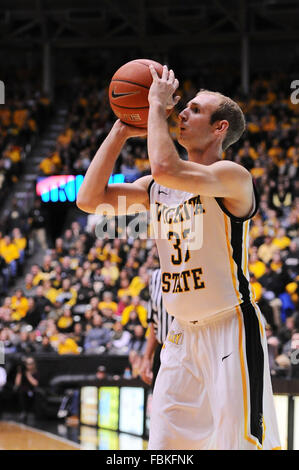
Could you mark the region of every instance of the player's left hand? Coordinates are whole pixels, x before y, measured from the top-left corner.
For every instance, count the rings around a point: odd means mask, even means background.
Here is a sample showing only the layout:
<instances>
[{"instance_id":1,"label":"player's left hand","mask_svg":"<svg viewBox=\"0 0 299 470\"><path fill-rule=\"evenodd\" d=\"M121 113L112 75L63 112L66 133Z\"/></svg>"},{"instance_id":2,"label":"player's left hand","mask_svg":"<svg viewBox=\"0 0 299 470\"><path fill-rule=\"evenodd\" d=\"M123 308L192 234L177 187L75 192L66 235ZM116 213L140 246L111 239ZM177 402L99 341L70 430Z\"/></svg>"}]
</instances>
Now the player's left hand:
<instances>
[{"instance_id":1,"label":"player's left hand","mask_svg":"<svg viewBox=\"0 0 299 470\"><path fill-rule=\"evenodd\" d=\"M153 377L152 367L151 365L151 361L145 358L144 357L140 368L140 377L146 384L151 385Z\"/></svg>"},{"instance_id":2,"label":"player's left hand","mask_svg":"<svg viewBox=\"0 0 299 470\"><path fill-rule=\"evenodd\" d=\"M148 99L150 105L155 102L160 103L164 109L171 109L177 104L180 99L180 95L174 95L179 86L179 81L175 76L173 70L168 70L168 68L165 64L163 67L163 71L160 79L154 67L150 64L149 68L152 75L153 79L149 92Z\"/></svg>"}]
</instances>

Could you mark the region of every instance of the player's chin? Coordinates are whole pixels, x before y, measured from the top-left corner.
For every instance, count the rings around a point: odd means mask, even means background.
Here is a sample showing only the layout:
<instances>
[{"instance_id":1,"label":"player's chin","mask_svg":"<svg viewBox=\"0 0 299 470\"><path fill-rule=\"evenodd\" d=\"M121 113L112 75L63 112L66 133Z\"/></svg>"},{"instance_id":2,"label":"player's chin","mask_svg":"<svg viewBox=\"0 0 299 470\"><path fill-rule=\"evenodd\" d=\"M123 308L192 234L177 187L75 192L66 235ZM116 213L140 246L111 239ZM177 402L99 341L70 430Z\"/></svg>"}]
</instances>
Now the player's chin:
<instances>
[{"instance_id":1,"label":"player's chin","mask_svg":"<svg viewBox=\"0 0 299 470\"><path fill-rule=\"evenodd\" d=\"M177 137L177 140L180 145L185 146L186 142L186 138L185 140L184 136L181 131L180 131Z\"/></svg>"}]
</instances>

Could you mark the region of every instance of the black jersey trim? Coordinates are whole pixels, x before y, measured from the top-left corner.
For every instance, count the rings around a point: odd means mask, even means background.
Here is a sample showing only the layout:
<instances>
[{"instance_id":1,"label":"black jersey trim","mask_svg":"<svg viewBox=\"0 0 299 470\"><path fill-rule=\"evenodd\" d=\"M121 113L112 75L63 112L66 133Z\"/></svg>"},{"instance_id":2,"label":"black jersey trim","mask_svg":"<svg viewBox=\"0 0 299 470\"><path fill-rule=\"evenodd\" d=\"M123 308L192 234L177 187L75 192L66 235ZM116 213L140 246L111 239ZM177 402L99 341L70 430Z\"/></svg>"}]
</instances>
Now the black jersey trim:
<instances>
[{"instance_id":1,"label":"black jersey trim","mask_svg":"<svg viewBox=\"0 0 299 470\"><path fill-rule=\"evenodd\" d=\"M243 271L242 267L243 247L243 224L238 223L232 220L231 221L231 239L230 241L232 249L232 257L236 264L237 268L237 277L239 284L239 292L241 295L243 302L248 303L251 301L251 294L249 282Z\"/></svg>"},{"instance_id":2,"label":"black jersey trim","mask_svg":"<svg viewBox=\"0 0 299 470\"><path fill-rule=\"evenodd\" d=\"M155 179L152 179L149 184L147 189L149 197L150 199L150 194L151 188L155 181L153 180Z\"/></svg>"},{"instance_id":3,"label":"black jersey trim","mask_svg":"<svg viewBox=\"0 0 299 470\"><path fill-rule=\"evenodd\" d=\"M215 199L223 212L232 220L237 223L242 223L254 217L254 216L257 212L259 208L259 195L253 179L252 181L254 193L255 205L254 209L248 216L244 217L237 217L230 213L228 209L225 207L222 201L222 198L215 197Z\"/></svg>"},{"instance_id":4,"label":"black jersey trim","mask_svg":"<svg viewBox=\"0 0 299 470\"><path fill-rule=\"evenodd\" d=\"M261 339L259 322L256 311L253 305L251 303L246 305L240 305L241 309L245 334L245 351L249 382L250 410L250 432L259 442L262 447L263 444L263 433L264 429L263 418L263 404L264 382L264 351L261 343Z\"/></svg>"}]
</instances>

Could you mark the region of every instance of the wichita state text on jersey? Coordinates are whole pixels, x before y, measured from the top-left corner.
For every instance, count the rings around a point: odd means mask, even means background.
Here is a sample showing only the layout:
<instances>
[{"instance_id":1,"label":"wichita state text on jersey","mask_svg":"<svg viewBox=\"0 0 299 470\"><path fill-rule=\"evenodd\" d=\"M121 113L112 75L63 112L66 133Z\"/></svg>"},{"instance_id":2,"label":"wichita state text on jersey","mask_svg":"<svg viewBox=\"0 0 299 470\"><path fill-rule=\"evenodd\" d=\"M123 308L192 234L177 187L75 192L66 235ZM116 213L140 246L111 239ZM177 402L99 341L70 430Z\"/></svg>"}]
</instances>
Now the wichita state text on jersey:
<instances>
[{"instance_id":1,"label":"wichita state text on jersey","mask_svg":"<svg viewBox=\"0 0 299 470\"><path fill-rule=\"evenodd\" d=\"M252 300L252 292L250 288L248 268L248 245L249 219L239 219L230 215L218 198L197 195L168 188L159 185L153 180L149 187L151 214L151 221L160 258L163 301L168 312L177 318L187 321L201 320L232 308L237 305Z\"/></svg>"}]
</instances>

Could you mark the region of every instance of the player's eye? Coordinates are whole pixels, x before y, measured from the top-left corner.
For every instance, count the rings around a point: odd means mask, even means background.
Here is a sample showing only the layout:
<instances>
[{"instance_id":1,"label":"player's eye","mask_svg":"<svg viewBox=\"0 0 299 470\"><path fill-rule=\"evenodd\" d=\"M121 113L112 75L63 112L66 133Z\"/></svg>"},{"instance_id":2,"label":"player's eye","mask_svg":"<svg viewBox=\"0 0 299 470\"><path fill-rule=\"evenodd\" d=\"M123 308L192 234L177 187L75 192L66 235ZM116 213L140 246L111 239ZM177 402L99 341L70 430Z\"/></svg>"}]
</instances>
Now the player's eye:
<instances>
[{"instance_id":1,"label":"player's eye","mask_svg":"<svg viewBox=\"0 0 299 470\"><path fill-rule=\"evenodd\" d=\"M200 111L198 107L196 106L192 106L192 111L195 113L199 113Z\"/></svg>"}]
</instances>

